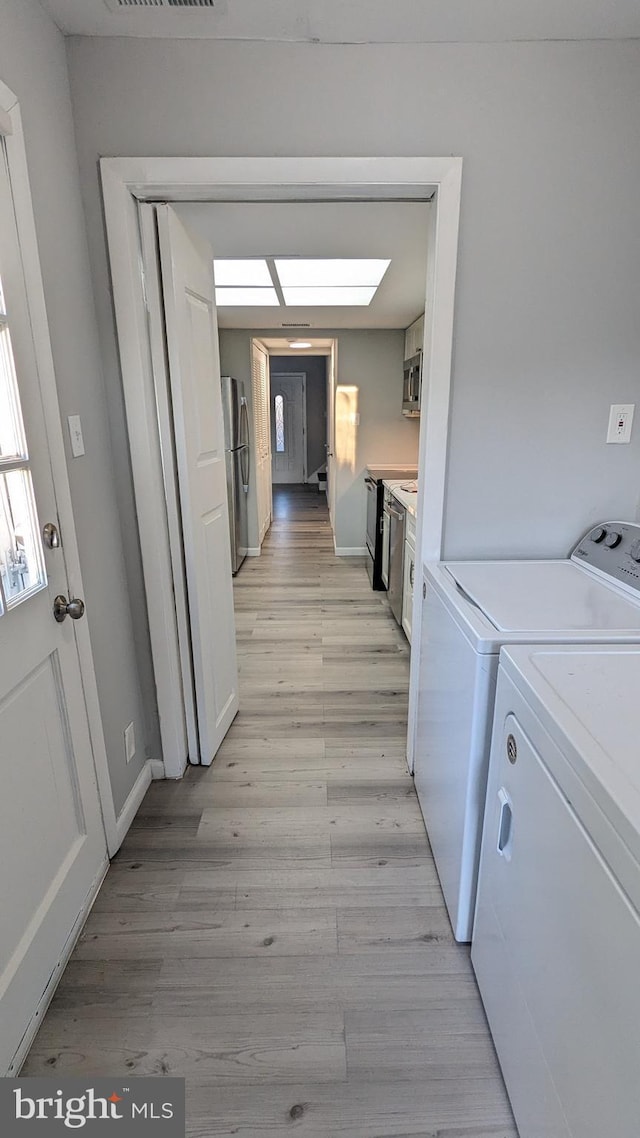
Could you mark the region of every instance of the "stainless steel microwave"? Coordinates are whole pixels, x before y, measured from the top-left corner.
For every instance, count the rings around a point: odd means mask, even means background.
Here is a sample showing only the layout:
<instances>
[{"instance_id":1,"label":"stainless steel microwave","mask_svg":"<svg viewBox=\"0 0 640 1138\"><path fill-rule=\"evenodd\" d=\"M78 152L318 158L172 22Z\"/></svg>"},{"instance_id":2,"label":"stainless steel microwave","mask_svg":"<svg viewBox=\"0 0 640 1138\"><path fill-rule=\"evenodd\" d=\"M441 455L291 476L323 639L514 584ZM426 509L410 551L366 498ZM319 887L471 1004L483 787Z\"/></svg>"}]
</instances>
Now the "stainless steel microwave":
<instances>
[{"instance_id":1,"label":"stainless steel microwave","mask_svg":"<svg viewBox=\"0 0 640 1138\"><path fill-rule=\"evenodd\" d=\"M422 353L418 352L417 354L404 362L403 395L402 413L408 417L416 417L420 415L422 372Z\"/></svg>"}]
</instances>

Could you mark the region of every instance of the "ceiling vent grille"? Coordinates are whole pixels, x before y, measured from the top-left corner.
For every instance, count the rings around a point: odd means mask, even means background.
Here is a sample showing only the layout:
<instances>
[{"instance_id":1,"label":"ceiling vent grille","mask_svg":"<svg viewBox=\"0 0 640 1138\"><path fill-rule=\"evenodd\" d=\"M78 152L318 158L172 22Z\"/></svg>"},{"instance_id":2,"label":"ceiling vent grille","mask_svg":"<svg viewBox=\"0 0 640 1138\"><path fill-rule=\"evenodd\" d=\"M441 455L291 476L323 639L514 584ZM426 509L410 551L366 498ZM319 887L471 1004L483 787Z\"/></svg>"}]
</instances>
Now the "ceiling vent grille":
<instances>
[{"instance_id":1,"label":"ceiling vent grille","mask_svg":"<svg viewBox=\"0 0 640 1138\"><path fill-rule=\"evenodd\" d=\"M171 8L214 8L218 0L106 0L107 6L112 10L119 10L125 8L156 8L160 7Z\"/></svg>"},{"instance_id":2,"label":"ceiling vent grille","mask_svg":"<svg viewBox=\"0 0 640 1138\"><path fill-rule=\"evenodd\" d=\"M310 328L312 324L308 323L282 323L280 327L287 328Z\"/></svg>"}]
</instances>

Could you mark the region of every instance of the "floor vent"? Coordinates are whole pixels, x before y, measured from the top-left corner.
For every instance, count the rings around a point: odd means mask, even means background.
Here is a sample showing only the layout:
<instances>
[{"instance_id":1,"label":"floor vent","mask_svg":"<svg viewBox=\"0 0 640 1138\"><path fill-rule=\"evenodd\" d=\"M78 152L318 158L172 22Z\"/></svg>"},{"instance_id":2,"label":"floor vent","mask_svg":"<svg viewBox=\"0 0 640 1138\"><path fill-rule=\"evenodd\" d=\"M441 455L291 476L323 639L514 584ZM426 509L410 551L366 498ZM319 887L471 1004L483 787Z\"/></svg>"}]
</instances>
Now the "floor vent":
<instances>
[{"instance_id":1,"label":"floor vent","mask_svg":"<svg viewBox=\"0 0 640 1138\"><path fill-rule=\"evenodd\" d=\"M105 0L108 7L112 10L119 10L125 8L145 8L149 7L154 8L162 7L171 8L207 8L211 9L216 6L217 0Z\"/></svg>"}]
</instances>

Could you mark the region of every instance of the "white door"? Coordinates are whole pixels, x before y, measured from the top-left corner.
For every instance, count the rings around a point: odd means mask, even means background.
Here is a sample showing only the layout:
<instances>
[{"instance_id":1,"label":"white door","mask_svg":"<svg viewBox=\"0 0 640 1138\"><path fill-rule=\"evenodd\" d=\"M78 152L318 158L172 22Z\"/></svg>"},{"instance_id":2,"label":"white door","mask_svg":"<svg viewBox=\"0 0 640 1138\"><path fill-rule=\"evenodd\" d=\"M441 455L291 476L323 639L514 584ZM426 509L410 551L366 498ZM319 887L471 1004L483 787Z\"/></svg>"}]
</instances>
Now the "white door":
<instances>
[{"instance_id":1,"label":"white door","mask_svg":"<svg viewBox=\"0 0 640 1138\"><path fill-rule=\"evenodd\" d=\"M272 374L270 386L271 398L272 464L272 478L274 484L287 483L299 484L305 482L305 378L303 374Z\"/></svg>"},{"instance_id":2,"label":"white door","mask_svg":"<svg viewBox=\"0 0 640 1138\"><path fill-rule=\"evenodd\" d=\"M219 354L211 249L196 244L170 206L157 206L160 258L164 293L165 319L180 498L200 754L200 762L210 765L238 709L238 685Z\"/></svg>"},{"instance_id":3,"label":"white door","mask_svg":"<svg viewBox=\"0 0 640 1138\"><path fill-rule=\"evenodd\" d=\"M270 526L272 514L272 481L271 456L269 397L269 360L267 352L258 341L252 340L252 391L256 480L256 493L259 539L260 546Z\"/></svg>"},{"instance_id":4,"label":"white door","mask_svg":"<svg viewBox=\"0 0 640 1138\"><path fill-rule=\"evenodd\" d=\"M44 995L53 989L69 941L106 865L106 850L73 619L54 620L54 599L59 595L70 600L63 545L45 550L41 536L43 524L57 524L56 496L5 151L0 143L0 835L0 1074L16 1071L12 1061Z\"/></svg>"},{"instance_id":5,"label":"white door","mask_svg":"<svg viewBox=\"0 0 640 1138\"><path fill-rule=\"evenodd\" d=\"M326 445L327 465L327 492L330 520L335 533L335 516L337 489L336 482L337 464L335 456L335 391L337 379L337 341L333 341L331 348L331 352L328 363L327 374L327 441Z\"/></svg>"}]
</instances>

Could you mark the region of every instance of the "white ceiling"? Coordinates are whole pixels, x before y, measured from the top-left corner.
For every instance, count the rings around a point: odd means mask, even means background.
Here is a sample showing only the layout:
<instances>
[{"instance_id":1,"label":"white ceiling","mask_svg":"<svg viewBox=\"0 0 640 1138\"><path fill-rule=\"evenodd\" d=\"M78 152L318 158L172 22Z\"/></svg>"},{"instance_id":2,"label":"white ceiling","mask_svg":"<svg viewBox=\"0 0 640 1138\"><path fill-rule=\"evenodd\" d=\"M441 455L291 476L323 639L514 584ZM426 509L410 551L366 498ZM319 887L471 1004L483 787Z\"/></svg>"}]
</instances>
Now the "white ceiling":
<instances>
[{"instance_id":1,"label":"white ceiling","mask_svg":"<svg viewBox=\"0 0 640 1138\"><path fill-rule=\"evenodd\" d=\"M111 0L40 0L64 33L92 36L119 36L270 40L320 43L471 42L565 39L615 39L640 37L640 5L637 0L347 0L216 0L214 9L176 9L156 6L118 9Z\"/></svg>"},{"instance_id":2,"label":"white ceiling","mask_svg":"<svg viewBox=\"0 0 640 1138\"><path fill-rule=\"evenodd\" d=\"M391 263L370 305L365 307L328 307L308 308L282 307L220 308L217 313L220 327L279 330L284 323L310 323L312 329L365 328L406 328L424 309L426 278L427 227L429 204L422 202L324 202L320 203L181 203L174 206L190 231L207 240L215 257L265 257L278 256L391 258ZM306 330L293 328L285 331L291 337Z\"/></svg>"}]
</instances>

